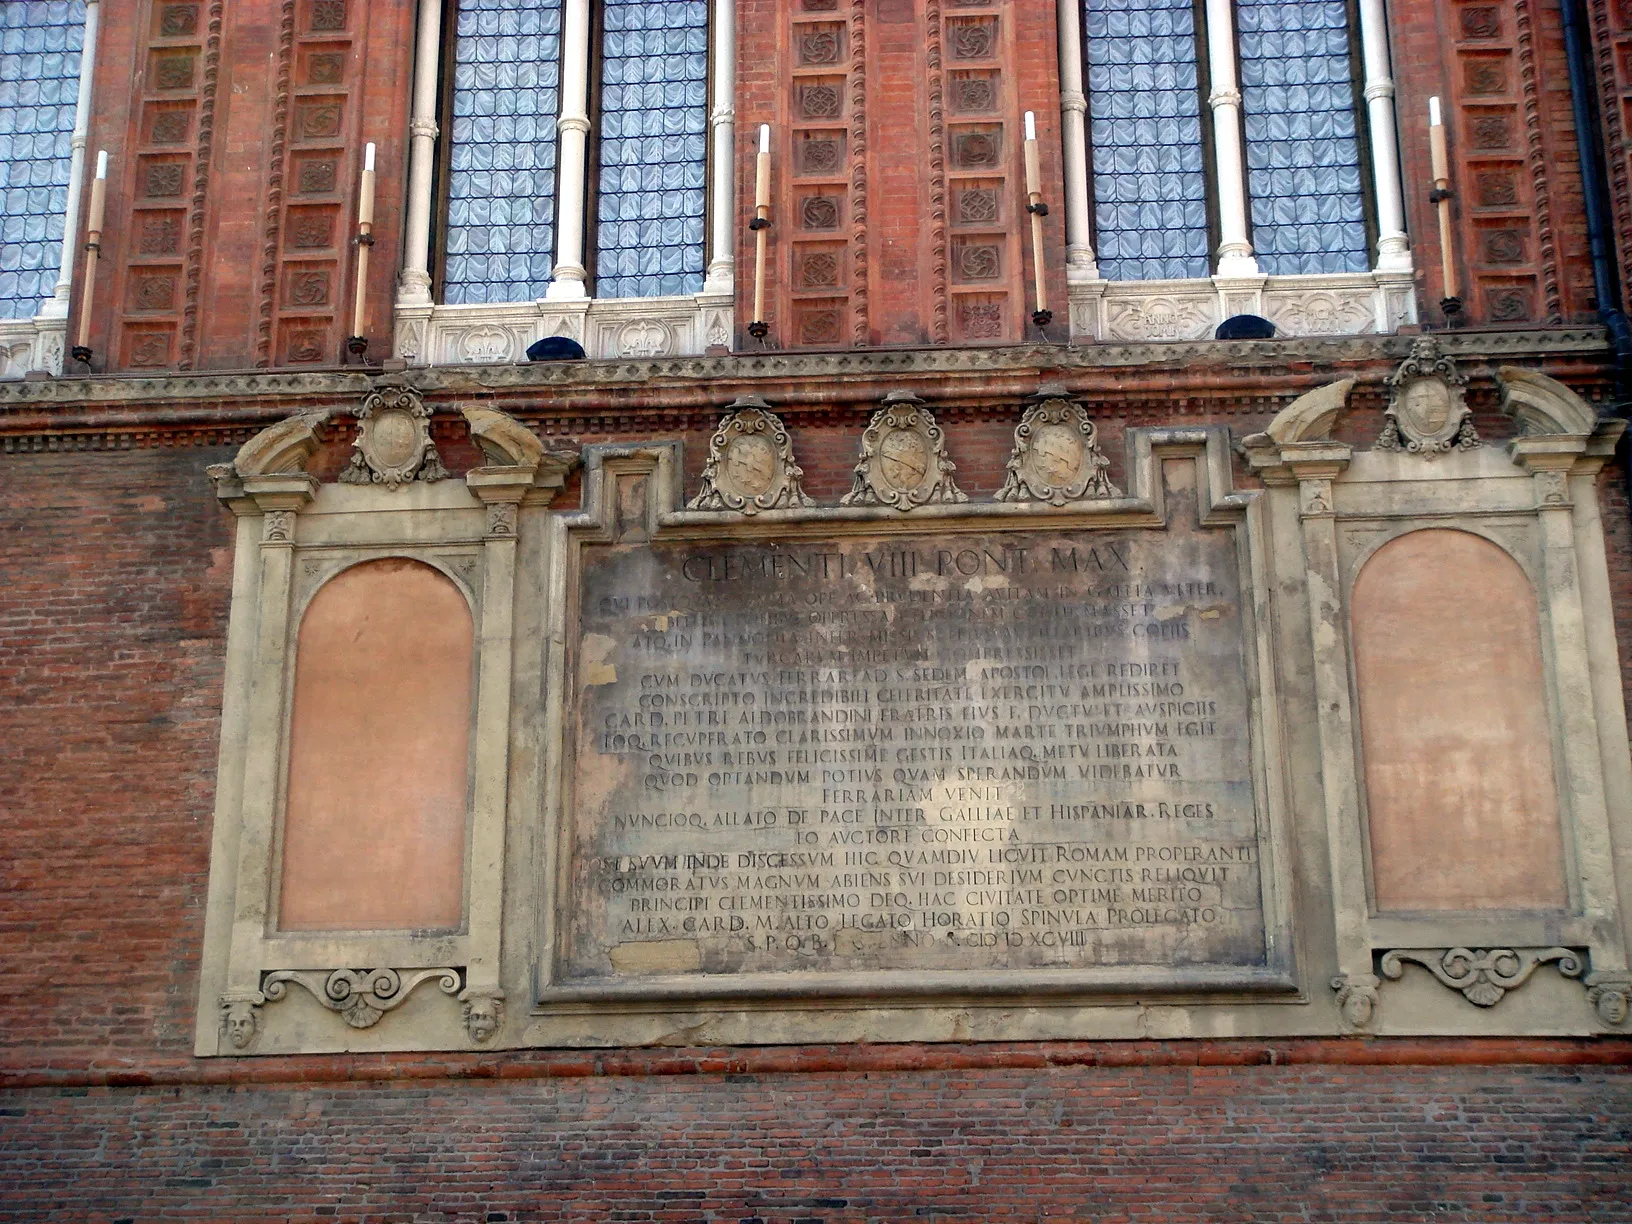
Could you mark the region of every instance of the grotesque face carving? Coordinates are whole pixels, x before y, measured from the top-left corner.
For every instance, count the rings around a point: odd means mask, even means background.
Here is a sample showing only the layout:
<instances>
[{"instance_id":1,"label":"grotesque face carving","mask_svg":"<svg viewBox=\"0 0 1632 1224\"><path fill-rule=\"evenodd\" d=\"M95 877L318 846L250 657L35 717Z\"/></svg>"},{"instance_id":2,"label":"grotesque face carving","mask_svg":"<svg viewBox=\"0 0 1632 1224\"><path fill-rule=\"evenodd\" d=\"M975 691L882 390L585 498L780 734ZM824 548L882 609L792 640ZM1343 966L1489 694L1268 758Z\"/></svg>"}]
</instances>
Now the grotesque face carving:
<instances>
[{"instance_id":1,"label":"grotesque face carving","mask_svg":"<svg viewBox=\"0 0 1632 1224\"><path fill-rule=\"evenodd\" d=\"M486 996L478 996L464 1002L463 1015L469 1037L474 1043L483 1043L489 1040L497 1033L501 1023L502 1001Z\"/></svg>"},{"instance_id":2,"label":"grotesque face carving","mask_svg":"<svg viewBox=\"0 0 1632 1224\"><path fill-rule=\"evenodd\" d=\"M224 1018L224 1023L227 1034L233 1046L238 1049L244 1049L249 1045L255 1035L257 1024L254 1008L250 1003L241 1001L227 1004Z\"/></svg>"}]
</instances>

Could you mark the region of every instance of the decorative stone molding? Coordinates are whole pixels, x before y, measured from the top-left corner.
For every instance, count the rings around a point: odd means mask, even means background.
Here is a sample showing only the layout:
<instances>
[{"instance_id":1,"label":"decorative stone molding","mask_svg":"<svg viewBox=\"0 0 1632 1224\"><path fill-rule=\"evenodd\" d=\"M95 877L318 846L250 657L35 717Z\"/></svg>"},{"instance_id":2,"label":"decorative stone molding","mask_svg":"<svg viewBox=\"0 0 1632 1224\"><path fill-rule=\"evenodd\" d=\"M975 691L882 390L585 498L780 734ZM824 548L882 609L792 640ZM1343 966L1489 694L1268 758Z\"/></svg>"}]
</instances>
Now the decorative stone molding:
<instances>
[{"instance_id":1,"label":"decorative stone molding","mask_svg":"<svg viewBox=\"0 0 1632 1224\"><path fill-rule=\"evenodd\" d=\"M1389 980L1398 980L1404 975L1404 961L1419 963L1445 986L1461 993L1476 1006L1491 1008L1510 992L1522 985L1542 963L1555 962L1562 977L1579 978L1586 966L1580 953L1564 947L1474 949L1454 947L1447 949L1397 949L1386 952L1379 962L1380 972Z\"/></svg>"},{"instance_id":2,"label":"decorative stone molding","mask_svg":"<svg viewBox=\"0 0 1632 1224\"><path fill-rule=\"evenodd\" d=\"M1450 356L1443 353L1434 337L1426 336L1414 342L1410 355L1387 380L1389 402L1385 412L1387 422L1374 447L1386 451L1404 451L1432 458L1453 449L1468 450L1481 446L1465 397L1466 377L1459 372Z\"/></svg>"},{"instance_id":3,"label":"decorative stone molding","mask_svg":"<svg viewBox=\"0 0 1632 1224\"><path fill-rule=\"evenodd\" d=\"M549 491L552 495L563 487L567 477L580 461L578 450L566 448L548 449L527 426L504 412L480 405L462 405L461 412L469 426L472 439L483 453L486 464L467 473L467 483L479 498L490 501L489 491L503 488L523 491L529 487ZM491 504L488 535L504 534L503 524L493 517ZM514 533L514 508L512 504L509 535Z\"/></svg>"},{"instance_id":4,"label":"decorative stone molding","mask_svg":"<svg viewBox=\"0 0 1632 1224\"><path fill-rule=\"evenodd\" d=\"M1370 272L1364 273L1152 281L1076 280L1069 285L1073 339L1079 342L1202 340L1225 318L1245 310L1260 313L1276 324L1278 337L1385 334L1416 321L1415 296L1410 273Z\"/></svg>"},{"instance_id":5,"label":"decorative stone molding","mask_svg":"<svg viewBox=\"0 0 1632 1224\"><path fill-rule=\"evenodd\" d=\"M1340 1014L1345 1025L1354 1030L1367 1028L1376 1017L1379 980L1372 974L1349 974L1332 977L1330 986L1336 992Z\"/></svg>"},{"instance_id":6,"label":"decorative stone molding","mask_svg":"<svg viewBox=\"0 0 1632 1224\"><path fill-rule=\"evenodd\" d=\"M463 405L460 410L470 428L471 435L490 465L536 467L546 454L543 444L530 429L506 413L480 405Z\"/></svg>"},{"instance_id":7,"label":"decorative stone molding","mask_svg":"<svg viewBox=\"0 0 1632 1224\"><path fill-rule=\"evenodd\" d=\"M261 989L268 1003L280 1001L287 995L287 982L300 985L328 1010L339 1013L349 1026L360 1029L372 1027L384 1014L401 1006L421 983L435 978L442 993L452 996L460 991L462 984L459 969L440 967L408 971L385 968L366 970L337 969L325 975L315 972L288 970L274 971L263 976Z\"/></svg>"},{"instance_id":8,"label":"decorative stone molding","mask_svg":"<svg viewBox=\"0 0 1632 1224\"><path fill-rule=\"evenodd\" d=\"M765 509L815 505L802 488L803 471L794 460L791 440L784 425L760 396L743 396L734 401L711 438L709 456L702 475L702 487L686 508L698 510L729 510L751 515Z\"/></svg>"},{"instance_id":9,"label":"decorative stone molding","mask_svg":"<svg viewBox=\"0 0 1632 1224\"><path fill-rule=\"evenodd\" d=\"M1040 388L1016 429L1004 486L995 494L998 501L1044 501L1057 506L1086 498L1120 497L1120 490L1108 479L1109 460L1099 448L1096 428L1081 405L1071 400L1065 386L1053 382Z\"/></svg>"},{"instance_id":10,"label":"decorative stone molding","mask_svg":"<svg viewBox=\"0 0 1632 1224\"><path fill-rule=\"evenodd\" d=\"M414 388L385 387L367 396L357 414L358 430L351 462L339 475L340 482L354 484L383 484L392 491L411 481L432 482L448 476L430 434L428 421L433 411Z\"/></svg>"},{"instance_id":11,"label":"decorative stone molding","mask_svg":"<svg viewBox=\"0 0 1632 1224\"><path fill-rule=\"evenodd\" d=\"M1280 445L1328 440L1357 380L1351 377L1315 389L1300 396L1275 416L1262 435L1252 435L1242 445L1252 446L1259 437Z\"/></svg>"},{"instance_id":12,"label":"decorative stone molding","mask_svg":"<svg viewBox=\"0 0 1632 1224\"><path fill-rule=\"evenodd\" d=\"M241 446L230 466L231 471L240 478L299 472L304 472L306 464L322 443L317 430L331 418L328 408L295 415L262 430Z\"/></svg>"},{"instance_id":13,"label":"decorative stone molding","mask_svg":"<svg viewBox=\"0 0 1632 1224\"><path fill-rule=\"evenodd\" d=\"M41 372L55 376L63 374L63 357L66 350L67 319L43 316L28 319L0 320L0 381L21 379L31 372Z\"/></svg>"},{"instance_id":14,"label":"decorative stone molding","mask_svg":"<svg viewBox=\"0 0 1632 1224\"><path fill-rule=\"evenodd\" d=\"M502 1027L505 995L502 990L482 991L467 989L460 993L462 1019L470 1041L476 1044L483 1044L491 1040Z\"/></svg>"},{"instance_id":15,"label":"decorative stone molding","mask_svg":"<svg viewBox=\"0 0 1632 1224\"><path fill-rule=\"evenodd\" d=\"M887 394L883 407L876 411L862 437L861 455L854 469L852 490L840 500L843 506L887 505L904 512L929 503L961 503L968 500L952 479L956 466L946 454L944 434L921 399L904 390Z\"/></svg>"},{"instance_id":16,"label":"decorative stone molding","mask_svg":"<svg viewBox=\"0 0 1632 1224\"><path fill-rule=\"evenodd\" d=\"M1497 370L1502 389L1501 409L1504 413L1514 418L1524 435L1545 434L1589 435L1599 426L1598 414L1582 397L1562 383L1536 371L1504 364Z\"/></svg>"},{"instance_id":17,"label":"decorative stone molding","mask_svg":"<svg viewBox=\"0 0 1632 1224\"><path fill-rule=\"evenodd\" d=\"M731 344L733 301L729 294L707 293L680 297L536 301L453 306L398 303L394 333L394 354L412 366L525 363L527 347L537 340L557 335L580 341L590 358L639 359L700 355L710 346L727 347Z\"/></svg>"},{"instance_id":18,"label":"decorative stone molding","mask_svg":"<svg viewBox=\"0 0 1632 1224\"><path fill-rule=\"evenodd\" d=\"M1589 1000L1603 1024L1615 1027L1625 1024L1632 1009L1632 974L1625 971L1591 972L1584 979Z\"/></svg>"}]
</instances>

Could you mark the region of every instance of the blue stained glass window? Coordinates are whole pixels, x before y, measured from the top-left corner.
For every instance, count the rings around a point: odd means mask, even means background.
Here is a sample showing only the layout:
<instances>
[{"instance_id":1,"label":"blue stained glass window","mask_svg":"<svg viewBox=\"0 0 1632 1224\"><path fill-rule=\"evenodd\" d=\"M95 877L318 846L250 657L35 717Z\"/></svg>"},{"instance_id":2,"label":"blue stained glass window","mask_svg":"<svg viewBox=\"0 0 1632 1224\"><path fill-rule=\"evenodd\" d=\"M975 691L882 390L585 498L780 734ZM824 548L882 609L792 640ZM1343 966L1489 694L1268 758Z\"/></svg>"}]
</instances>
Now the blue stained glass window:
<instances>
[{"instance_id":1,"label":"blue stained glass window","mask_svg":"<svg viewBox=\"0 0 1632 1224\"><path fill-rule=\"evenodd\" d=\"M1343 0L1237 0L1237 19L1254 246L1261 269L1272 274L1355 272L1369 268L1364 218L1347 11Z\"/></svg>"},{"instance_id":2,"label":"blue stained glass window","mask_svg":"<svg viewBox=\"0 0 1632 1224\"><path fill-rule=\"evenodd\" d=\"M0 4L0 319L33 317L42 301L54 292L60 268L85 17L84 0L12 0Z\"/></svg>"},{"instance_id":3,"label":"blue stained glass window","mask_svg":"<svg viewBox=\"0 0 1632 1224\"><path fill-rule=\"evenodd\" d=\"M697 293L703 284L706 168L708 0L604 0L596 281L597 297L638 297Z\"/></svg>"},{"instance_id":4,"label":"blue stained glass window","mask_svg":"<svg viewBox=\"0 0 1632 1224\"><path fill-rule=\"evenodd\" d=\"M442 299L449 304L528 301L543 296L553 269L562 0L459 0L456 29Z\"/></svg>"},{"instance_id":5,"label":"blue stained glass window","mask_svg":"<svg viewBox=\"0 0 1632 1224\"><path fill-rule=\"evenodd\" d=\"M1209 274L1207 213L1195 31L1191 0L1084 0L1083 10L1098 263L1105 278L1123 280L1205 277Z\"/></svg>"}]
</instances>

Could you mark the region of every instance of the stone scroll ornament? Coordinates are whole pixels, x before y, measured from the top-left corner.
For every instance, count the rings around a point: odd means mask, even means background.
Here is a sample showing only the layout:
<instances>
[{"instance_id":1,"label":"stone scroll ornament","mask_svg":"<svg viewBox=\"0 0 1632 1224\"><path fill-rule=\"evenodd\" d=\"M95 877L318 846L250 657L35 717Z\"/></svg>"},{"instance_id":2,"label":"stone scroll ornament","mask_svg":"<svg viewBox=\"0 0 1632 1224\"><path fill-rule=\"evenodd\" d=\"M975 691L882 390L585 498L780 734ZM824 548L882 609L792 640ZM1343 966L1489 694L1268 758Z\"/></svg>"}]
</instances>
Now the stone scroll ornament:
<instances>
[{"instance_id":1,"label":"stone scroll ornament","mask_svg":"<svg viewBox=\"0 0 1632 1224\"><path fill-rule=\"evenodd\" d=\"M1005 482L996 495L998 501L1043 501L1058 507L1074 500L1120 497L1120 491L1108 478L1109 461L1098 446L1097 429L1081 405L1070 400L1063 385L1046 383L1032 398L1016 430Z\"/></svg>"},{"instance_id":2,"label":"stone scroll ornament","mask_svg":"<svg viewBox=\"0 0 1632 1224\"><path fill-rule=\"evenodd\" d=\"M802 488L803 471L794 461L790 436L783 424L762 398L746 394L733 402L711 438L708 459L702 474L702 488L688 504L688 509L710 511L737 511L750 516L762 510L815 505Z\"/></svg>"},{"instance_id":3,"label":"stone scroll ornament","mask_svg":"<svg viewBox=\"0 0 1632 1224\"><path fill-rule=\"evenodd\" d=\"M1466 377L1458 372L1451 357L1442 353L1435 338L1423 337L1414 342L1410 355L1385 381L1390 393L1385 415L1387 422L1375 445L1378 450L1406 452L1432 458L1454 449L1469 450L1481 446L1465 397Z\"/></svg>"},{"instance_id":4,"label":"stone scroll ornament","mask_svg":"<svg viewBox=\"0 0 1632 1224\"><path fill-rule=\"evenodd\" d=\"M448 477L430 433L429 422L432 412L415 389L403 387L385 387L368 394L357 413L358 431L350 464L339 475L340 482L354 484L383 484L392 491L411 481L430 482Z\"/></svg>"},{"instance_id":5,"label":"stone scroll ornament","mask_svg":"<svg viewBox=\"0 0 1632 1224\"><path fill-rule=\"evenodd\" d=\"M1553 961L1562 977L1580 978L1586 966L1581 953L1563 947L1474 949L1456 947L1448 949L1398 949L1387 952L1380 959L1379 970L1389 980L1398 980L1404 975L1404 962L1410 961L1421 965L1446 987L1458 991L1477 1007L1494 1007L1509 992L1524 984L1541 964Z\"/></svg>"},{"instance_id":6,"label":"stone scroll ornament","mask_svg":"<svg viewBox=\"0 0 1632 1224\"><path fill-rule=\"evenodd\" d=\"M944 434L921 399L903 390L889 393L863 433L860 459L854 467L852 490L840 500L843 506L886 505L904 512L929 503L965 503L968 497L957 487L952 476L957 467L946 454Z\"/></svg>"},{"instance_id":7,"label":"stone scroll ornament","mask_svg":"<svg viewBox=\"0 0 1632 1224\"><path fill-rule=\"evenodd\" d=\"M462 988L461 974L457 969L443 967L403 971L387 968L360 970L338 969L328 973L287 970L267 973L262 980L261 989L268 1004L286 997L288 983L293 982L303 987L327 1009L339 1013L349 1026L360 1029L372 1027L387 1012L399 1007L422 982L435 979L442 993L455 996Z\"/></svg>"}]
</instances>

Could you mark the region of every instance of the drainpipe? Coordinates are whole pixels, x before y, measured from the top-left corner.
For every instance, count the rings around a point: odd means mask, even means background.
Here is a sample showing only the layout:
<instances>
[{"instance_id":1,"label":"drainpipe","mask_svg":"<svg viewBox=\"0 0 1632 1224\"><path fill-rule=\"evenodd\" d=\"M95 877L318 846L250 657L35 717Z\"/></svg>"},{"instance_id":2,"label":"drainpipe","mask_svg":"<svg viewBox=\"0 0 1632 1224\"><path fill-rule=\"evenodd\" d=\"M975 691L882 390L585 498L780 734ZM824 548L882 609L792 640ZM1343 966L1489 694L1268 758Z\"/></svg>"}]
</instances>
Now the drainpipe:
<instances>
[{"instance_id":1,"label":"drainpipe","mask_svg":"<svg viewBox=\"0 0 1632 1224\"><path fill-rule=\"evenodd\" d=\"M1613 257L1610 227L1611 210L1606 172L1599 137L1590 45L1582 10L1583 0L1561 0L1563 31L1582 176L1585 214L1599 315L1610 333L1615 348L1618 379L1617 394L1623 414L1632 413L1632 325L1622 308L1621 290Z\"/></svg>"},{"instance_id":2,"label":"drainpipe","mask_svg":"<svg viewBox=\"0 0 1632 1224\"><path fill-rule=\"evenodd\" d=\"M1615 352L1617 412L1632 420L1632 324L1623 310L1617 271L1612 255L1610 227L1611 210L1606 169L1600 145L1590 47L1583 12L1584 0L1561 0L1562 25L1581 168L1585 214L1599 315L1611 335ZM1632 501L1632 445L1623 445L1624 481Z\"/></svg>"}]
</instances>

